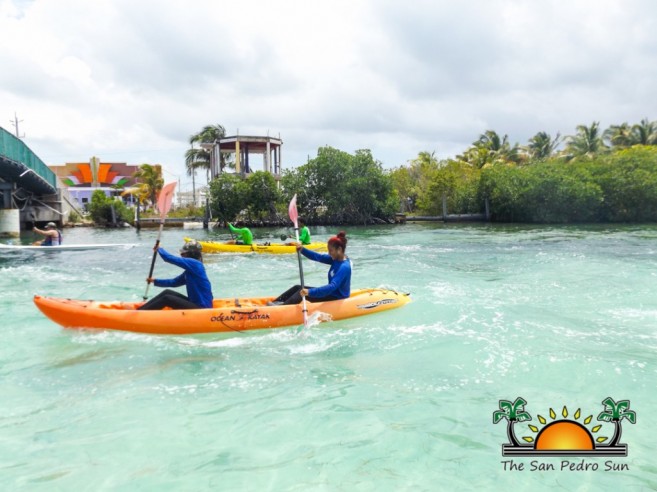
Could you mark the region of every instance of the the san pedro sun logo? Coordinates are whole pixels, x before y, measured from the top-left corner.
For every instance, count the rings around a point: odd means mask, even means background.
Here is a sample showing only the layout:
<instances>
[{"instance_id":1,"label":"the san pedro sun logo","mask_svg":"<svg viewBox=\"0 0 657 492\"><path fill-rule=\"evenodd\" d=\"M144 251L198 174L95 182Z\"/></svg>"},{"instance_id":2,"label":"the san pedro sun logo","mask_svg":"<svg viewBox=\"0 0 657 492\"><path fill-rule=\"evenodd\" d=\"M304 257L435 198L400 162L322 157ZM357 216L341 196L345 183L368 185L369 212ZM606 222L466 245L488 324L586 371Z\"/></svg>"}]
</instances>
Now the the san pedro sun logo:
<instances>
[{"instance_id":1,"label":"the san pedro sun logo","mask_svg":"<svg viewBox=\"0 0 657 492\"><path fill-rule=\"evenodd\" d=\"M597 421L613 423L613 434L611 438L599 434L603 426L596 422L592 425L593 415L582 418L582 411L578 408L571 417L567 407L563 407L560 419L551 407L548 413L549 419L539 414L536 419L542 426L526 425L532 435L522 436L522 443L516 436L515 423L532 421L531 415L525 409L526 401L519 396L514 402L503 400L499 400L499 410L493 411L493 423L496 424L505 419L507 420L507 436L510 443L502 445L502 456L627 456L627 444L620 443L621 433L621 424L624 419L635 425L637 415L630 409L630 400L616 401L609 396L601 402L605 409L597 416Z\"/></svg>"}]
</instances>

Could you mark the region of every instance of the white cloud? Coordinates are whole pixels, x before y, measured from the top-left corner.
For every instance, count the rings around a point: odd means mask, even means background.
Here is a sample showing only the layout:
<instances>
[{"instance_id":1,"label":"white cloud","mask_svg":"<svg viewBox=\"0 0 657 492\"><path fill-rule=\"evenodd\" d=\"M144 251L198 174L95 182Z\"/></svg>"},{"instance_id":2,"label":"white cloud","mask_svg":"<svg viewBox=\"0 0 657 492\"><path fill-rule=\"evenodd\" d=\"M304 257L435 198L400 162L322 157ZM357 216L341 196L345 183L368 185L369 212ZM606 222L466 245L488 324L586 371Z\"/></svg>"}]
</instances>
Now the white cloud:
<instances>
[{"instance_id":1,"label":"white cloud","mask_svg":"<svg viewBox=\"0 0 657 492\"><path fill-rule=\"evenodd\" d=\"M114 161L162 163L170 176L184 174L184 156L189 136L207 124L223 124L229 133L281 135L284 167L303 163L325 144L350 152L367 147L387 167L399 166L425 150L445 158L461 152L488 128L509 136L512 142L524 143L537 132L573 134L577 125L600 121L602 126L657 117L653 94L657 76L657 11L650 0L608 1L576 0L566 3L555 0L471 0L467 2L417 0L411 3L383 0L317 2L282 0L276 2L211 0L172 1L82 0L0 0L0 104L7 122L17 111L29 146L48 163L87 160L92 154Z\"/></svg>"}]
</instances>

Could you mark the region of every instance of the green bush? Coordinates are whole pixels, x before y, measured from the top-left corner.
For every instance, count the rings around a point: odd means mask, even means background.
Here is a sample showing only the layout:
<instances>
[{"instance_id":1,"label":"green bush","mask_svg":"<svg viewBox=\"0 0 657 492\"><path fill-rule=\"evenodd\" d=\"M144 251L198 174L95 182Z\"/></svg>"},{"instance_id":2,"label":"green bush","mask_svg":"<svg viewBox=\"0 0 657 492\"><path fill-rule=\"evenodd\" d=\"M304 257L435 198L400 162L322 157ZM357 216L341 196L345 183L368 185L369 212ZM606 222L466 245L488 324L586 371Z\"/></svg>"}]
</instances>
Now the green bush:
<instances>
[{"instance_id":1,"label":"green bush","mask_svg":"<svg viewBox=\"0 0 657 492\"><path fill-rule=\"evenodd\" d=\"M131 222L133 219L133 214L119 198L107 197L102 190L95 190L92 195L89 207L90 216L95 224L101 226L105 226L112 223L113 216L112 209L113 207L115 216L117 222Z\"/></svg>"},{"instance_id":2,"label":"green bush","mask_svg":"<svg viewBox=\"0 0 657 492\"><path fill-rule=\"evenodd\" d=\"M248 190L240 175L234 174L222 173L210 183L210 205L212 214L215 219L225 222L229 222L233 221L240 211L247 207L246 199Z\"/></svg>"},{"instance_id":3,"label":"green bush","mask_svg":"<svg viewBox=\"0 0 657 492\"><path fill-rule=\"evenodd\" d=\"M489 198L493 220L506 222L568 223L591 222L657 222L657 148L636 146L587 160L572 161L566 164L559 159L524 167L506 166L493 166L483 169L479 193L480 199Z\"/></svg>"},{"instance_id":4,"label":"green bush","mask_svg":"<svg viewBox=\"0 0 657 492\"><path fill-rule=\"evenodd\" d=\"M71 210L68 215L68 222L75 223L73 224L80 222L81 220L81 218L79 214L73 210Z\"/></svg>"}]
</instances>

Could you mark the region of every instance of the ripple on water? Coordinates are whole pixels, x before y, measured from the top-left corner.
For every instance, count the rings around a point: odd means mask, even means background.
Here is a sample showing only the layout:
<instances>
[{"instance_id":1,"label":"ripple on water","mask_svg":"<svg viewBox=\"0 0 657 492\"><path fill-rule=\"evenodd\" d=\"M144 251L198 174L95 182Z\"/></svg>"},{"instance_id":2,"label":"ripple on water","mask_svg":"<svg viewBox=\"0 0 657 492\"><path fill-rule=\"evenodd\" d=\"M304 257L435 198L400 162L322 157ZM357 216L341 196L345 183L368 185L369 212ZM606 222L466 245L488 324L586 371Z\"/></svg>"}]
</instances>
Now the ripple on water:
<instances>
[{"instance_id":1,"label":"ripple on water","mask_svg":"<svg viewBox=\"0 0 657 492\"><path fill-rule=\"evenodd\" d=\"M656 306L654 292L657 227L547 227L479 225L410 225L405 226L348 228L349 254L355 264L352 288L381 286L412 294L413 302L401 309L354 319L258 332L185 336L160 336L108 331L64 330L42 316L32 304L32 294L103 299L138 299L142 294L157 231L141 231L137 237L142 246L116 255L74 254L0 261L4 344L0 345L1 390L5 409L0 428L13 453L4 457L1 482L5 489L44 487L57 490L83 488L103 477L100 488L153 490L164 487L185 490L203 484L228 489L430 489L435 488L438 469L442 488L487 490L517 486L518 475L499 471L500 447L507 435L503 426L491 427L491 416L501 399L527 398L531 415L562 404L593 413L603 398L630 399L638 412L657 406L653 383L657 363ZM300 280L296 256L206 255L205 262L216 296L275 295ZM640 488L651 482L650 457L638 451L653 448L651 434L631 425L622 429L632 451L632 473L587 475L592 488ZM524 488L581 487L582 474L524 474ZM135 242L135 231L71 231L66 236L72 242ZM303 261L306 284L325 283L326 266ZM162 245L173 252L181 245L185 231L164 230ZM180 271L158 260L155 276L172 277ZM194 231L198 238L222 236L223 232ZM326 238L334 229L318 229ZM280 234L280 227L262 234Z\"/></svg>"}]
</instances>

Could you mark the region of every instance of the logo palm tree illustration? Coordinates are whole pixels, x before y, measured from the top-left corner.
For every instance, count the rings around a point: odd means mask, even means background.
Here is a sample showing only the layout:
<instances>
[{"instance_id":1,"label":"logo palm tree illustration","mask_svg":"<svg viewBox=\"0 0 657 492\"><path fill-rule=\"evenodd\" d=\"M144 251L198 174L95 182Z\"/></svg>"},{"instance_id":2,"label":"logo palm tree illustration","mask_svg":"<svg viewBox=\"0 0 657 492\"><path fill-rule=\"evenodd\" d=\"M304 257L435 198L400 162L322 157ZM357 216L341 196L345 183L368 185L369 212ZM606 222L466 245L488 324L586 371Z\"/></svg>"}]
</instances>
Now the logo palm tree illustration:
<instances>
[{"instance_id":1,"label":"logo palm tree illustration","mask_svg":"<svg viewBox=\"0 0 657 492\"><path fill-rule=\"evenodd\" d=\"M524 406L528 403L522 398L518 397L513 403L506 400L499 400L499 409L493 413L493 423L496 424L504 418L508 420L507 427L507 434L510 444L515 447L520 446L520 444L515 435L514 426L516 422L522 422L531 420L532 418L530 414L524 410Z\"/></svg>"},{"instance_id":2,"label":"logo palm tree illustration","mask_svg":"<svg viewBox=\"0 0 657 492\"><path fill-rule=\"evenodd\" d=\"M610 447L616 446L619 443L622 431L621 422L624 418L628 420L634 425L636 421L636 412L629 410L630 400L622 400L616 403L613 398L608 397L601 402L605 406L605 410L598 415L597 420L607 422L613 422L615 427L614 430L614 434L608 445Z\"/></svg>"}]
</instances>

